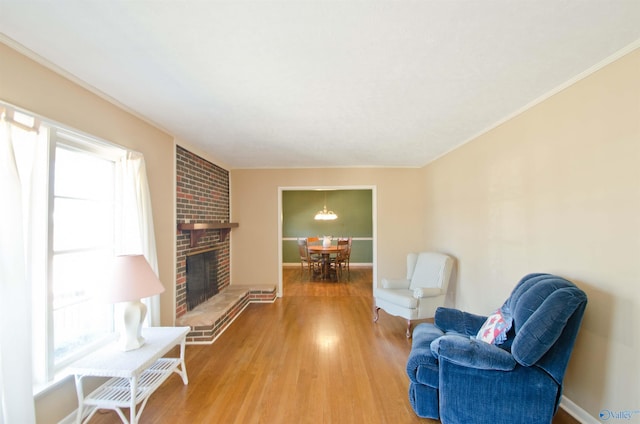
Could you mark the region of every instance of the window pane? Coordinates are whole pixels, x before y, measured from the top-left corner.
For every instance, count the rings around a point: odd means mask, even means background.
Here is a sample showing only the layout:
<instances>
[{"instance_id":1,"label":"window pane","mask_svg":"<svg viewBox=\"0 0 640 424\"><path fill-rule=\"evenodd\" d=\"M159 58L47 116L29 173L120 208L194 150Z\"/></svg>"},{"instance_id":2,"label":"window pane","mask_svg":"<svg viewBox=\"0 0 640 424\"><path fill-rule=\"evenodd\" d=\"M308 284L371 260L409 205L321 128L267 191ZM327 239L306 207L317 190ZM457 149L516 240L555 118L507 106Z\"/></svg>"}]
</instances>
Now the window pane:
<instances>
[{"instance_id":1,"label":"window pane","mask_svg":"<svg viewBox=\"0 0 640 424\"><path fill-rule=\"evenodd\" d=\"M99 300L99 288L105 284L105 272L113 257L114 217L114 196L115 166L112 160L60 145L56 146L53 215L53 253L51 290L52 294L53 340L54 363L56 368L90 347L113 330L113 306Z\"/></svg>"},{"instance_id":2,"label":"window pane","mask_svg":"<svg viewBox=\"0 0 640 424\"><path fill-rule=\"evenodd\" d=\"M106 282L106 274L112 254L110 250L89 251L55 255L53 259L53 310L54 332L54 362L57 364L112 331L112 306L99 298L100 289Z\"/></svg>"},{"instance_id":3,"label":"window pane","mask_svg":"<svg viewBox=\"0 0 640 424\"><path fill-rule=\"evenodd\" d=\"M64 148L57 148L55 162L55 196L72 197L90 199L112 199L114 190L114 165L113 161L97 157L87 153L71 150Z\"/></svg>"},{"instance_id":4,"label":"window pane","mask_svg":"<svg viewBox=\"0 0 640 424\"><path fill-rule=\"evenodd\" d=\"M62 198L55 198L54 203L54 251L59 252L65 250L94 247L107 247L113 245L114 229L114 211L112 202Z\"/></svg>"}]
</instances>

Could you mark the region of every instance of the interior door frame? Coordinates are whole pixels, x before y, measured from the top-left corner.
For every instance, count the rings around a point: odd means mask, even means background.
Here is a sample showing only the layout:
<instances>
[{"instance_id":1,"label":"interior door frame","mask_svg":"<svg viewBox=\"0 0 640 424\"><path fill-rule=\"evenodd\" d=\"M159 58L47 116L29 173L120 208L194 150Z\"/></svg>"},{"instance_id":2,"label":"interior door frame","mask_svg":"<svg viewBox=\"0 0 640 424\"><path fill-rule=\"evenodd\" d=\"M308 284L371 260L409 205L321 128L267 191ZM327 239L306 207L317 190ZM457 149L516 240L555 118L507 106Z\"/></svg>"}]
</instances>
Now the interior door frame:
<instances>
[{"instance_id":1,"label":"interior door frame","mask_svg":"<svg viewBox=\"0 0 640 424\"><path fill-rule=\"evenodd\" d=\"M279 265L278 272L278 283L277 296L282 298L284 294L283 287L283 254L282 247L283 237L282 233L283 229L283 214L282 193L285 191L307 191L330 190L371 190L372 194L372 242L373 277L372 284L372 291L377 279L377 185L350 185L348 186L278 186L278 235L277 239L278 245L278 261Z\"/></svg>"}]
</instances>

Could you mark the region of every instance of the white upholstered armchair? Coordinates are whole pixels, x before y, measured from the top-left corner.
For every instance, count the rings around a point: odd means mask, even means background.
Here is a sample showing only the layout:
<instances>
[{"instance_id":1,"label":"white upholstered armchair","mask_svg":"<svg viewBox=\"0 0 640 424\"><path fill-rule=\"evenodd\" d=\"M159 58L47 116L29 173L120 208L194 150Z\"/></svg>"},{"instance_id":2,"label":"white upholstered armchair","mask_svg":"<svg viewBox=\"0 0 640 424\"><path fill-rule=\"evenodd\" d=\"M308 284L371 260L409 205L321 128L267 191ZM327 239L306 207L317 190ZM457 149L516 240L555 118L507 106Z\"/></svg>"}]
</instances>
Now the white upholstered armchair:
<instances>
[{"instance_id":1,"label":"white upholstered armchair","mask_svg":"<svg viewBox=\"0 0 640 424\"><path fill-rule=\"evenodd\" d=\"M374 300L374 323L378 320L380 307L391 315L403 317L407 320L407 337L411 337L411 321L433 317L438 306L443 306L453 266L453 259L445 254L429 252L409 253L407 257L407 275L405 279L389 279L383 278L373 292Z\"/></svg>"}]
</instances>

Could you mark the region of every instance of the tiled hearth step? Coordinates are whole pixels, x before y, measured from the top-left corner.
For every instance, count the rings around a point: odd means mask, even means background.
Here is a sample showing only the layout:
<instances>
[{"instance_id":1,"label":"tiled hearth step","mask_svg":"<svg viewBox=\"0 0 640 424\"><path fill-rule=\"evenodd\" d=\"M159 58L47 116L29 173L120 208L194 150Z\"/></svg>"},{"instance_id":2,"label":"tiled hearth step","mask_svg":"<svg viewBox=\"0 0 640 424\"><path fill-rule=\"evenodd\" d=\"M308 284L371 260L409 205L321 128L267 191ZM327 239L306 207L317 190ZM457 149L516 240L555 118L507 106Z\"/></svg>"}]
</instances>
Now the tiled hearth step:
<instances>
[{"instance_id":1,"label":"tiled hearth step","mask_svg":"<svg viewBox=\"0 0 640 424\"><path fill-rule=\"evenodd\" d=\"M186 344L212 344L217 338L250 303L273 303L277 296L276 286L243 286L233 285L227 287L212 298L201 304L176 320L176 326L191 326L191 331L187 334Z\"/></svg>"}]
</instances>

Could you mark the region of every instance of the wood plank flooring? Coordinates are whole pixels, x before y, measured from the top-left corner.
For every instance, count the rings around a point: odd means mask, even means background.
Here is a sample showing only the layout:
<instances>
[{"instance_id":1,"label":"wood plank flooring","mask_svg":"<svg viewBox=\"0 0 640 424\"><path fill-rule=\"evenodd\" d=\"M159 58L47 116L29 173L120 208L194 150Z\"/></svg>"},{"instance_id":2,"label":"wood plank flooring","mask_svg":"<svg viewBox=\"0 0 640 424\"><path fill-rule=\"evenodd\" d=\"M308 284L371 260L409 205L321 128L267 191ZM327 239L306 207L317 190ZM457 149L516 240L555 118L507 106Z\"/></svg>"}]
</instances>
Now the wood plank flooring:
<instances>
[{"instance_id":1,"label":"wood plank flooring","mask_svg":"<svg viewBox=\"0 0 640 424\"><path fill-rule=\"evenodd\" d=\"M372 269L352 268L350 281L330 282L309 282L298 268L284 268L284 296L273 304L251 304L213 345L187 345L186 358L189 384L185 386L177 375L170 377L151 397L140 419L140 423L334 423L338 424L359 423L438 423L436 421L417 418L410 406L407 395L408 381L404 367L412 343L405 336L405 321L381 311L378 323L372 323ZM100 411L90 420L92 424L120 423L119 417L112 411ZM573 422L554 420L554 424Z\"/></svg>"}]
</instances>

